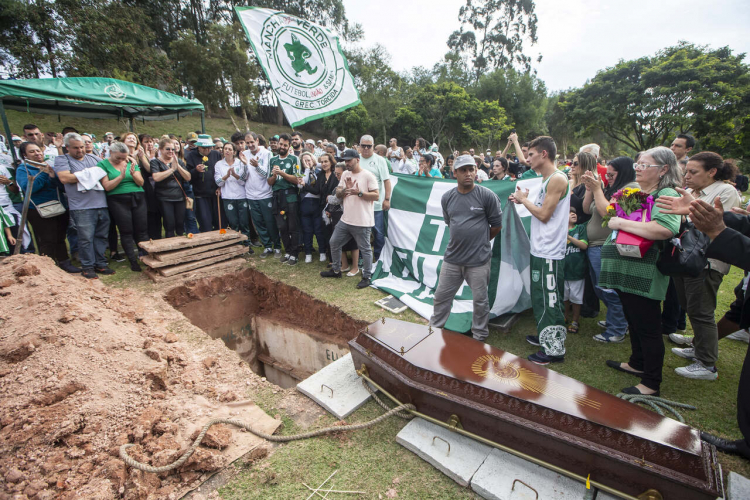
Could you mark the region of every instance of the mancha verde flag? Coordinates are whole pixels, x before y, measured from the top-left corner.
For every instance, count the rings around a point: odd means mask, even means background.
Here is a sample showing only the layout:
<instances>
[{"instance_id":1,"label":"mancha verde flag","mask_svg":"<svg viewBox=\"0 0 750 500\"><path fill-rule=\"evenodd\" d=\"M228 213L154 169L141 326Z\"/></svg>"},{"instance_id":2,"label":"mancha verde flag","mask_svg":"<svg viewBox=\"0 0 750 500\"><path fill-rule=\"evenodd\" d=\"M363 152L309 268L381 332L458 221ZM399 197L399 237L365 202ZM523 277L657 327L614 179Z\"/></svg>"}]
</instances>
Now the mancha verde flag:
<instances>
[{"instance_id":1,"label":"mancha verde flag","mask_svg":"<svg viewBox=\"0 0 750 500\"><path fill-rule=\"evenodd\" d=\"M360 103L359 96L337 37L321 26L283 12L258 7L235 7L236 12L257 58L277 97L289 123L293 127L343 111Z\"/></svg>"},{"instance_id":2,"label":"mancha verde flag","mask_svg":"<svg viewBox=\"0 0 750 500\"><path fill-rule=\"evenodd\" d=\"M433 298L450 235L442 215L441 200L444 193L456 187L456 181L395 174L391 176L392 189L391 207L387 214L388 221L386 242L372 278L372 286L392 294L422 317L429 319L433 311ZM531 307L529 274L530 246L528 234L531 215L525 207L508 202L508 197L518 187L529 190L529 199L535 199L541 187L541 177L518 181L487 181L481 184L499 196L503 210L503 227L500 234L492 241L492 249L489 294L491 319L507 313L521 312ZM471 327L473 306L471 290L465 281L454 299L450 316L445 328L466 333Z\"/></svg>"}]
</instances>

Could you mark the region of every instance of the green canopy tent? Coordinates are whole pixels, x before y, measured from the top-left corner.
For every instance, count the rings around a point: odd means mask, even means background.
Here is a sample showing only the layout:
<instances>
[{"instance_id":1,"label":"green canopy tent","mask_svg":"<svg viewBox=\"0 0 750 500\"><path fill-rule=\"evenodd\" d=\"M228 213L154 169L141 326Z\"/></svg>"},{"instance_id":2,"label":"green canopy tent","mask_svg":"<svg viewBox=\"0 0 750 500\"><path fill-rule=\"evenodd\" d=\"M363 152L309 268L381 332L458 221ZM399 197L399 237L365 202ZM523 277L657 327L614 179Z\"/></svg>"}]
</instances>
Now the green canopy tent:
<instances>
[{"instance_id":1,"label":"green canopy tent","mask_svg":"<svg viewBox=\"0 0 750 500\"><path fill-rule=\"evenodd\" d=\"M156 89L116 79L80 77L81 78L61 78L6 80L0 81L0 113L7 136L10 140L11 134L4 109L9 109L34 113L55 114L88 118L128 118L132 131L134 119L151 120L163 120L179 118L197 111L201 111L201 128L205 133L205 109L201 102L195 99L188 99ZM15 157L14 149L10 148L11 152Z\"/></svg>"}]
</instances>

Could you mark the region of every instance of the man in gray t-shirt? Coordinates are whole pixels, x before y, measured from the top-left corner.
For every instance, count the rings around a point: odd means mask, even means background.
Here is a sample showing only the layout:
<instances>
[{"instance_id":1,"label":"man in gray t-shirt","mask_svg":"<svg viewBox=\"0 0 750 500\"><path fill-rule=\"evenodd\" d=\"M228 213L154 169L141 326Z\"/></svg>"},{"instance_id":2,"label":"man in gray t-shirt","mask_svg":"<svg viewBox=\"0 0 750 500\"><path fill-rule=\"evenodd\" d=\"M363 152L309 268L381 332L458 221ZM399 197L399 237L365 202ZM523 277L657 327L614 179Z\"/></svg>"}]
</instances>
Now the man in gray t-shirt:
<instances>
[{"instance_id":1,"label":"man in gray t-shirt","mask_svg":"<svg viewBox=\"0 0 750 500\"><path fill-rule=\"evenodd\" d=\"M502 214L498 197L488 189L474 184L476 165L472 157L468 155L458 156L454 164L455 173L458 184L456 188L445 193L441 200L444 220L450 231L450 238L441 269L437 289L434 295L434 311L430 321L431 325L442 328L448 320L454 297L465 280L472 290L473 304L472 334L475 339L484 341L488 335L489 306L488 293L491 255L490 241L501 231Z\"/></svg>"}]
</instances>

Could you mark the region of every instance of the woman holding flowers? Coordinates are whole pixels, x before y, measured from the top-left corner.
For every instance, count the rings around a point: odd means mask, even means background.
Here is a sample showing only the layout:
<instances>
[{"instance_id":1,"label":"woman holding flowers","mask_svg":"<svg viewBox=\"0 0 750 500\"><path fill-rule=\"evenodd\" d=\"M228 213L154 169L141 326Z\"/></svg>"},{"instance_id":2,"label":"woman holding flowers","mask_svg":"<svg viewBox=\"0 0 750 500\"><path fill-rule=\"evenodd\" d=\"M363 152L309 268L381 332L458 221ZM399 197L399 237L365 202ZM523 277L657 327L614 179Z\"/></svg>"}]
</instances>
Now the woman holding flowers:
<instances>
[{"instance_id":1,"label":"woman holding flowers","mask_svg":"<svg viewBox=\"0 0 750 500\"><path fill-rule=\"evenodd\" d=\"M591 215L587 228L587 233L589 240L587 256L589 262L591 279L597 297L607 305L606 322L599 322L600 326L604 326L605 332L593 336L594 340L602 342L622 342L627 331L627 323L619 297L614 290L606 289L599 286L602 247L611 233L611 229L602 224L613 194L625 188L639 188L635 180L635 172L632 159L628 157L618 157L607 164L607 173L608 187L604 187L603 180L598 177L594 171L587 171L581 177L586 190L582 205L583 212Z\"/></svg>"},{"instance_id":2,"label":"woman holding flowers","mask_svg":"<svg viewBox=\"0 0 750 500\"><path fill-rule=\"evenodd\" d=\"M613 232L602 247L599 285L603 288L612 289L618 293L629 326L632 353L627 363L608 360L607 365L617 370L640 377L641 382L635 386L624 388L622 392L628 394L659 395L664 355L664 346L662 338L660 302L664 300L669 279L660 273L656 265L659 257L660 242L672 238L679 230L681 216L662 212L654 202L661 196L679 196L675 189L682 185L682 176L674 153L667 147L659 147L643 152L634 166L639 189L627 188L612 194L616 202L610 205L607 214L610 218L606 223ZM626 256L630 252L615 243L621 231L654 242L642 256Z\"/></svg>"}]
</instances>

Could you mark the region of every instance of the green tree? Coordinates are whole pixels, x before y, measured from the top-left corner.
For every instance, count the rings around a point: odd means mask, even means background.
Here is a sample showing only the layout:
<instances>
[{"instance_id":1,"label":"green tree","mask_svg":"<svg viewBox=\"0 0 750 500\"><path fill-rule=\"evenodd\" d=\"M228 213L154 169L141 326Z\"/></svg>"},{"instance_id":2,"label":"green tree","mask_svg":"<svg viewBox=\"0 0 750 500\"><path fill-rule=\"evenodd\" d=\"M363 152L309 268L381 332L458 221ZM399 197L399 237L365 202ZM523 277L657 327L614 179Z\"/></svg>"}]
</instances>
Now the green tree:
<instances>
[{"instance_id":1,"label":"green tree","mask_svg":"<svg viewBox=\"0 0 750 500\"><path fill-rule=\"evenodd\" d=\"M485 101L473 99L473 109L469 116L469 123L464 125L464 136L469 138L472 144L478 144L481 150L492 149L496 149L500 141L503 134L511 128L507 123L507 119L506 110L499 105L496 101Z\"/></svg>"},{"instance_id":2,"label":"green tree","mask_svg":"<svg viewBox=\"0 0 750 500\"><path fill-rule=\"evenodd\" d=\"M532 46L537 42L537 17L535 11L535 4L533 0L466 0L466 4L460 8L458 19L461 24L460 29L453 32L447 41L449 48L467 61L476 82L484 72L498 68L508 68L517 66L527 71L531 69L531 58L524 53L524 41L528 40Z\"/></svg>"},{"instance_id":3,"label":"green tree","mask_svg":"<svg viewBox=\"0 0 750 500\"><path fill-rule=\"evenodd\" d=\"M343 135L350 143L353 139L358 140L363 135L369 133L372 125L372 121L366 108L361 103L359 105L348 109L340 113L323 118L323 125L326 130L333 131L338 135Z\"/></svg>"}]
</instances>

